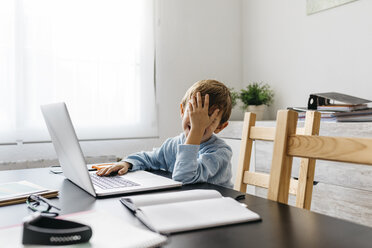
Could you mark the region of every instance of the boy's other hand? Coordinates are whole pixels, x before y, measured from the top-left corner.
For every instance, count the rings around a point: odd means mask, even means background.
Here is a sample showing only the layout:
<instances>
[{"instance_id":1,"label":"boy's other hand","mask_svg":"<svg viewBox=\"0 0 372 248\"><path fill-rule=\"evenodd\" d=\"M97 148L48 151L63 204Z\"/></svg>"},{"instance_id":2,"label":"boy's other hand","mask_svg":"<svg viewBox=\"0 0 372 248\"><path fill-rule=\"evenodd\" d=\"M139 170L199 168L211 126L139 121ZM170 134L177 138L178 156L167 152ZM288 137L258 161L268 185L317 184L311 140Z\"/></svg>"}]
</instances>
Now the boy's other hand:
<instances>
[{"instance_id":1,"label":"boy's other hand","mask_svg":"<svg viewBox=\"0 0 372 248\"><path fill-rule=\"evenodd\" d=\"M131 167L132 167L131 164L123 161L122 162L118 162L106 168L102 169L101 169L95 173L99 176L109 176L117 172L118 175L122 175L126 174Z\"/></svg>"}]
</instances>

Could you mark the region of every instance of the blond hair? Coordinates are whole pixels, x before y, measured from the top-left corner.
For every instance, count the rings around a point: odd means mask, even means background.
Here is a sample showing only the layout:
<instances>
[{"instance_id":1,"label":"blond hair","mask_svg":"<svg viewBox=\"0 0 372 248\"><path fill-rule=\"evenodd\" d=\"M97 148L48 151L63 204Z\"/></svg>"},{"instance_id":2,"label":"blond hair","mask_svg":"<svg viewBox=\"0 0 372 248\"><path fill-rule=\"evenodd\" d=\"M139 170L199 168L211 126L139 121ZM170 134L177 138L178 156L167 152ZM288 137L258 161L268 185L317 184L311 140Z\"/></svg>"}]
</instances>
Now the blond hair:
<instances>
[{"instance_id":1,"label":"blond hair","mask_svg":"<svg viewBox=\"0 0 372 248\"><path fill-rule=\"evenodd\" d=\"M232 108L231 95L230 90L222 83L216 80L200 80L190 87L185 94L183 98L181 103L185 109L186 103L190 100L192 96L196 95L197 92L200 92L204 103L204 97L207 93L209 96L209 109L213 111L213 110L218 108L222 114L220 124L222 124L228 121L230 117Z\"/></svg>"}]
</instances>

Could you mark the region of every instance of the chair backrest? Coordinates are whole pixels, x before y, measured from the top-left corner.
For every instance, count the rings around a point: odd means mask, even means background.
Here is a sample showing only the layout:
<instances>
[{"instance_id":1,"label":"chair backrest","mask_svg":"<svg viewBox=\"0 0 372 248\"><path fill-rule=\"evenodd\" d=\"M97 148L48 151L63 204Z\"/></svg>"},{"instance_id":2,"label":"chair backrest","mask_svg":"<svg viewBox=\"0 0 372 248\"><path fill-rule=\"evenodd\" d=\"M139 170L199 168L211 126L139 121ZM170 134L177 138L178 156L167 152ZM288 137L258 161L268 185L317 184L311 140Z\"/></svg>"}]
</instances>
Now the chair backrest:
<instances>
[{"instance_id":1,"label":"chair backrest","mask_svg":"<svg viewBox=\"0 0 372 248\"><path fill-rule=\"evenodd\" d=\"M237 176L234 189L245 193L247 185L251 185L268 188L268 199L274 200L284 203L288 203L288 193L296 195L296 206L301 208L310 209L312 194L315 165L315 159L311 158L302 158L300 166L299 179L297 180L291 179L291 173L293 156L287 154L288 137L298 134L302 137L306 137L319 134L320 120L320 113L313 111L308 111L306 115L304 128L297 128L298 113L288 110L279 110L277 116L276 128L268 127L259 127L255 126L255 114L246 112L244 120ZM270 174L249 171L253 141L255 140L274 141L273 156Z\"/></svg>"}]
</instances>

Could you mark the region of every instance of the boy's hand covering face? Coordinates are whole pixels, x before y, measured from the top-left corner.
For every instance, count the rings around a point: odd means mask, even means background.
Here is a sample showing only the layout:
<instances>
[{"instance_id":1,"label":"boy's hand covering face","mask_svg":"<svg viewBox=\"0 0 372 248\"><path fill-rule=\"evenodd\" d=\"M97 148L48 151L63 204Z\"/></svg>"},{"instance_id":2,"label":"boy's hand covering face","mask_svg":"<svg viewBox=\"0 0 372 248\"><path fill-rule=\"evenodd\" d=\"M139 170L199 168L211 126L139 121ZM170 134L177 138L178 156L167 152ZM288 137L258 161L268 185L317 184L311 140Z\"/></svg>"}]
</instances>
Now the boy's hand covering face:
<instances>
[{"instance_id":1,"label":"boy's hand covering face","mask_svg":"<svg viewBox=\"0 0 372 248\"><path fill-rule=\"evenodd\" d=\"M186 144L199 144L209 139L219 126L219 124L221 117L219 113L219 109L215 109L209 117L209 94L205 95L204 104L201 95L198 91L195 97L194 95L187 104L185 112L182 111L183 117L183 125L187 139L186 140Z\"/></svg>"},{"instance_id":2,"label":"boy's hand covering face","mask_svg":"<svg viewBox=\"0 0 372 248\"><path fill-rule=\"evenodd\" d=\"M190 120L191 126L191 130L194 129L198 129L201 131L200 132L204 133L205 131L215 120L219 112L219 109L214 110L214 111L210 117L209 114L209 95L205 94L204 105L202 99L200 92L197 92L196 97L194 95L192 98L189 102L188 105L188 113Z\"/></svg>"}]
</instances>

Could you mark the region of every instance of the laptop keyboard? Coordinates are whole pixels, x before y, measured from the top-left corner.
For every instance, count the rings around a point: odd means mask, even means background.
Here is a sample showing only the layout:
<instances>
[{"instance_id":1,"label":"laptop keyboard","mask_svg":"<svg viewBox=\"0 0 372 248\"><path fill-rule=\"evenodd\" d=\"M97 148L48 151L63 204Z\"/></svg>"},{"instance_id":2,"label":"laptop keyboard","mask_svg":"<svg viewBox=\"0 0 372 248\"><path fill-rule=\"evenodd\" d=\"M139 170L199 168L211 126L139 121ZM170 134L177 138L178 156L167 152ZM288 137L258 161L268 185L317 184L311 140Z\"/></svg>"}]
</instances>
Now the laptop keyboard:
<instances>
[{"instance_id":1,"label":"laptop keyboard","mask_svg":"<svg viewBox=\"0 0 372 248\"><path fill-rule=\"evenodd\" d=\"M138 186L140 185L129 180L123 178L119 176L102 177L95 174L96 173L91 173L93 174L90 174L92 181L92 183L96 186L100 187L102 189L111 189L116 188L129 187Z\"/></svg>"}]
</instances>

